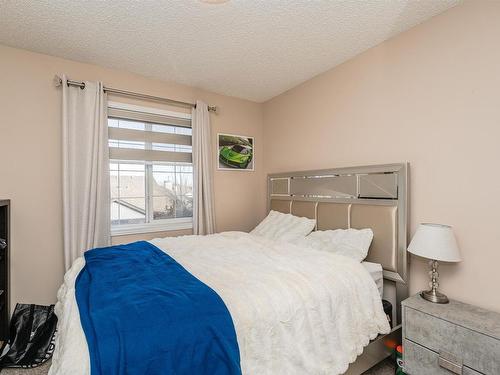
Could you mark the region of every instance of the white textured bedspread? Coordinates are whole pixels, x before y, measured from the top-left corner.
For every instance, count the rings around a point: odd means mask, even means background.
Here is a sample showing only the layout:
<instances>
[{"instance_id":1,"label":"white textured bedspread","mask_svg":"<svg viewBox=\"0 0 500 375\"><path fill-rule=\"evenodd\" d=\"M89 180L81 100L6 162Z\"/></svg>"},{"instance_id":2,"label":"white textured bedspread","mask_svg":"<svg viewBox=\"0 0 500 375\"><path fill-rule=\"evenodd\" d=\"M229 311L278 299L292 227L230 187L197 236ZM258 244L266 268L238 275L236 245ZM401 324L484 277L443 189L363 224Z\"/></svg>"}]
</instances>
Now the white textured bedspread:
<instances>
[{"instance_id":1,"label":"white textured bedspread","mask_svg":"<svg viewBox=\"0 0 500 375\"><path fill-rule=\"evenodd\" d=\"M388 333L390 330L376 285L366 270L360 263L345 257L283 243L271 241L242 232L226 232L208 236L189 236L151 240L153 244L166 252L195 276L215 290L224 301L230 312L235 325L240 352L243 373L255 375L276 374L340 374L346 371L349 363L353 362L367 344L380 333ZM59 318L59 335L49 375L90 375L88 350L80 322L74 291L75 280L85 261L79 258L65 276L64 283L59 292L56 312Z\"/></svg>"}]
</instances>

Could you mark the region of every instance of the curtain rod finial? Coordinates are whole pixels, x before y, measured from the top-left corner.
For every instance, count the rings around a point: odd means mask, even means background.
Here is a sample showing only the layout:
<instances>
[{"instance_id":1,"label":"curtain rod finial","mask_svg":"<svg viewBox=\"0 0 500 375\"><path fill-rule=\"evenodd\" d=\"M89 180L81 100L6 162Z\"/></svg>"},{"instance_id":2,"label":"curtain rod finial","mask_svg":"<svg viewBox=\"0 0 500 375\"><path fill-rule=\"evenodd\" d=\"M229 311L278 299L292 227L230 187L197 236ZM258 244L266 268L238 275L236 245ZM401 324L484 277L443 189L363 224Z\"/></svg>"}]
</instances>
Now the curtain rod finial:
<instances>
[{"instance_id":1,"label":"curtain rod finial","mask_svg":"<svg viewBox=\"0 0 500 375\"><path fill-rule=\"evenodd\" d=\"M208 111L210 111L216 113L217 113L217 107L214 105L208 105Z\"/></svg>"},{"instance_id":2,"label":"curtain rod finial","mask_svg":"<svg viewBox=\"0 0 500 375\"><path fill-rule=\"evenodd\" d=\"M56 74L57 75L54 75L53 81L55 86L58 87L62 85L62 78L60 77Z\"/></svg>"}]
</instances>

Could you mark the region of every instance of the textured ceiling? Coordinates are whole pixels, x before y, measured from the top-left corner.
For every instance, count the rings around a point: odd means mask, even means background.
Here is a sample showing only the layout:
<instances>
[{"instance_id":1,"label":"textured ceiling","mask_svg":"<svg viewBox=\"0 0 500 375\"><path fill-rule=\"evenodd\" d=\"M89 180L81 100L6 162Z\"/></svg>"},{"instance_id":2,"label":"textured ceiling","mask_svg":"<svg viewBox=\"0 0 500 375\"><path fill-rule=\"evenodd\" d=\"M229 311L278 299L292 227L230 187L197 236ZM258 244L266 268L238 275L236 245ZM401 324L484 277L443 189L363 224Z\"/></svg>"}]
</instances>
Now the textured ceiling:
<instances>
[{"instance_id":1,"label":"textured ceiling","mask_svg":"<svg viewBox=\"0 0 500 375\"><path fill-rule=\"evenodd\" d=\"M154 78L181 83L224 94L261 102L279 94L308 79L337 65L389 38L457 4L459 0L256 0L234 0L221 4L209 4L194 0L161 1L145 0L87 0L0 0L0 43L57 56L130 71Z\"/></svg>"}]
</instances>

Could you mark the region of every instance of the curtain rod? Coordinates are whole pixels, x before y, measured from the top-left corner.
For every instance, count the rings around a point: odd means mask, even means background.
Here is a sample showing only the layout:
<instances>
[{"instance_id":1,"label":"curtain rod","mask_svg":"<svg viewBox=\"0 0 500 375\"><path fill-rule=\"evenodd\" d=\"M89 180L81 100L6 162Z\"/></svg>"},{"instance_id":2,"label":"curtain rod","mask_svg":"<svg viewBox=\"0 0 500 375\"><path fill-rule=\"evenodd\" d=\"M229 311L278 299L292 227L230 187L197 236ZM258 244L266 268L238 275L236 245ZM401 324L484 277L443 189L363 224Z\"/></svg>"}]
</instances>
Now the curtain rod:
<instances>
[{"instance_id":1,"label":"curtain rod","mask_svg":"<svg viewBox=\"0 0 500 375\"><path fill-rule=\"evenodd\" d=\"M108 87L103 86L103 90L108 93L116 95L151 101L155 101L182 107L189 107L196 108L196 104L187 102L179 101L171 99L155 96L124 90ZM68 86L75 86L85 89L85 83L81 81L76 81L67 79ZM54 80L56 87L62 86L62 78L55 74ZM208 105L208 111L216 113L218 108L214 105Z\"/></svg>"}]
</instances>

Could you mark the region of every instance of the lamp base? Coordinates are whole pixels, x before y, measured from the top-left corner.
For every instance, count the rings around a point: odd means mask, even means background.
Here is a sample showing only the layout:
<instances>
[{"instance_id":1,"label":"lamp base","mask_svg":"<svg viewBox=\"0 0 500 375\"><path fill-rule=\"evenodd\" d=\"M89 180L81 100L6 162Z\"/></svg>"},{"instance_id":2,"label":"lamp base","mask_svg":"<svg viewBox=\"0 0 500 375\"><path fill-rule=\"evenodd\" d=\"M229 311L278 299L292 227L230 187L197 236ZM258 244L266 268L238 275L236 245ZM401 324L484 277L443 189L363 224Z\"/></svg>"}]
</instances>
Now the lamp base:
<instances>
[{"instance_id":1,"label":"lamp base","mask_svg":"<svg viewBox=\"0 0 500 375\"><path fill-rule=\"evenodd\" d=\"M448 297L445 295L435 290L430 289L432 290L424 291L420 292L421 297L428 301L435 303L442 304L450 303L449 302Z\"/></svg>"}]
</instances>

